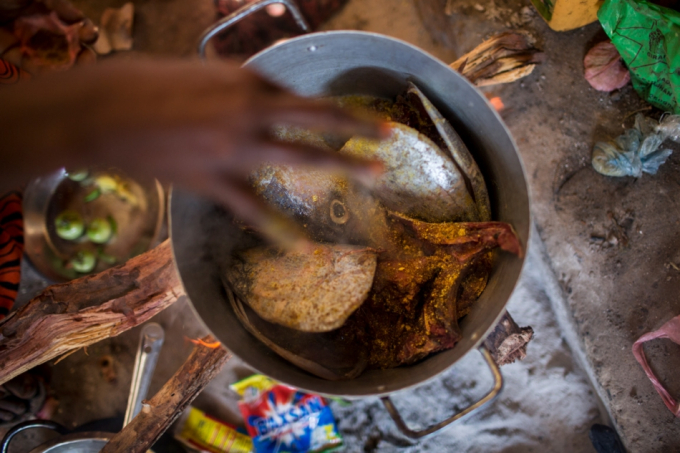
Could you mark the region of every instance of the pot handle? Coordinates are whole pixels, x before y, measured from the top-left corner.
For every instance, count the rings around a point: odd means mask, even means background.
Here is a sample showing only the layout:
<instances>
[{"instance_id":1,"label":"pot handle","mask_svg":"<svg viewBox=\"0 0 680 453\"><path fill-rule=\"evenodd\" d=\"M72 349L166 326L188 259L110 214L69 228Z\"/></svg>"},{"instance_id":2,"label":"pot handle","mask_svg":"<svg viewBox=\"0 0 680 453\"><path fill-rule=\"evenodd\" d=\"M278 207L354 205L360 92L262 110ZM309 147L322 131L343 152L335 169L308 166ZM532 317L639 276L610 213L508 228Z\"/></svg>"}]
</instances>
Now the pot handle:
<instances>
[{"instance_id":1,"label":"pot handle","mask_svg":"<svg viewBox=\"0 0 680 453\"><path fill-rule=\"evenodd\" d=\"M21 432L29 429L40 428L52 429L60 434L64 435L70 432L67 428L55 422L46 420L28 420L30 421L23 422L16 425L8 431L4 437L0 446L0 453L9 453L9 445L13 438Z\"/></svg>"},{"instance_id":2,"label":"pot handle","mask_svg":"<svg viewBox=\"0 0 680 453\"><path fill-rule=\"evenodd\" d=\"M503 388L503 378L498 366L493 359L490 352L482 345L479 350L485 360L491 371L494 379L494 386L486 395L474 403L445 420L429 427L425 429L416 431L409 428L406 424L389 396L382 397L381 399L389 414L397 426L401 433L410 438L417 439L427 436L436 432L473 411L480 408L496 398Z\"/></svg>"},{"instance_id":3,"label":"pot handle","mask_svg":"<svg viewBox=\"0 0 680 453\"><path fill-rule=\"evenodd\" d=\"M294 0L256 0L246 5L245 5L219 21L204 32L200 38L198 49L198 53L201 59L205 59L205 52L207 44L215 35L229 28L247 16L269 5L277 3L283 4L292 15L299 28L305 33L309 33L311 29Z\"/></svg>"}]
</instances>

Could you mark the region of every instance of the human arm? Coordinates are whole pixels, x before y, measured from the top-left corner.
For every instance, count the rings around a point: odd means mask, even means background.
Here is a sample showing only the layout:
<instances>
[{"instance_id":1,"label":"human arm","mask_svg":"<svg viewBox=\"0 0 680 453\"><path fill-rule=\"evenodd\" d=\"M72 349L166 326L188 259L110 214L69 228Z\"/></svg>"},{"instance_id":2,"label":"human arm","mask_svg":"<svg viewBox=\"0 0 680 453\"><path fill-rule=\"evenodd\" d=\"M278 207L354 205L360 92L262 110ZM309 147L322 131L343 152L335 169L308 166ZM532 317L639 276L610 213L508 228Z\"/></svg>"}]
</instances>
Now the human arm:
<instances>
[{"instance_id":1,"label":"human arm","mask_svg":"<svg viewBox=\"0 0 680 453\"><path fill-rule=\"evenodd\" d=\"M338 167L365 174L376 171L376 166L312 148L275 142L269 133L273 125L284 124L340 133L379 136L381 128L378 123L360 120L324 102L301 98L271 84L230 62L203 63L189 60L144 59L140 60L115 60L45 76L0 89L0 122L3 130L0 151L0 190L25 182L30 178L62 167L73 168L107 165L121 168L133 176L158 178L211 197L235 209L245 218L252 219L261 208L250 199L246 186L247 176L254 167L263 162L307 163Z\"/></svg>"}]
</instances>

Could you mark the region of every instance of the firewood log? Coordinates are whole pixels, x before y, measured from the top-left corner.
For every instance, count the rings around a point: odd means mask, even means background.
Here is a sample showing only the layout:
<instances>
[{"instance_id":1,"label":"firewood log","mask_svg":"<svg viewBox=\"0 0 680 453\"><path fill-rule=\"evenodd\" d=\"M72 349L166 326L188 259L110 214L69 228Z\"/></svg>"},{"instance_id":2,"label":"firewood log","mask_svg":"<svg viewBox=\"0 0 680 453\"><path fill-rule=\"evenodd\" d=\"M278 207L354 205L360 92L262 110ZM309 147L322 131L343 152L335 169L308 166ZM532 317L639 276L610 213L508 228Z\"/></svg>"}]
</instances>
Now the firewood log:
<instances>
[{"instance_id":1,"label":"firewood log","mask_svg":"<svg viewBox=\"0 0 680 453\"><path fill-rule=\"evenodd\" d=\"M113 437L100 453L144 453L150 448L198 395L203 389L220 371L230 357L230 353L218 343L209 335L202 339L182 366L151 400L143 403L142 410L124 429Z\"/></svg>"},{"instance_id":2,"label":"firewood log","mask_svg":"<svg viewBox=\"0 0 680 453\"><path fill-rule=\"evenodd\" d=\"M118 266L95 275L86 276L66 283L50 286L26 305L10 315L0 323L0 385L38 365L67 353L117 335L145 322L185 294L173 263L170 242L165 240L161 245Z\"/></svg>"}]
</instances>

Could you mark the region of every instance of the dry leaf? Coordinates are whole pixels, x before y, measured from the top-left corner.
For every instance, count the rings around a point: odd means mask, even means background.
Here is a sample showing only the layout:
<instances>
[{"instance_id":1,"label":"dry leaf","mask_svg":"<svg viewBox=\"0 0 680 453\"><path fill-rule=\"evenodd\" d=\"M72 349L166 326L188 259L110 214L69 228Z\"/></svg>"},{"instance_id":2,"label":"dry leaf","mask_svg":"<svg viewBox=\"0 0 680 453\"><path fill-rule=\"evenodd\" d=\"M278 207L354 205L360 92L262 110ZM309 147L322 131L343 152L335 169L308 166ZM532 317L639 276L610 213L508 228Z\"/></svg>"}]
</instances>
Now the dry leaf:
<instances>
[{"instance_id":1,"label":"dry leaf","mask_svg":"<svg viewBox=\"0 0 680 453\"><path fill-rule=\"evenodd\" d=\"M521 31L510 31L493 36L485 41L450 65L451 68L459 72L477 86L485 86L512 82L528 75L532 72L536 65L542 62L544 58L544 54L534 47L534 40L528 33Z\"/></svg>"},{"instance_id":2,"label":"dry leaf","mask_svg":"<svg viewBox=\"0 0 680 453\"><path fill-rule=\"evenodd\" d=\"M624 87L630 80L630 74L623 64L619 53L614 45L609 41L604 41L593 46L584 58L585 76L586 79L592 87L599 91L609 92Z\"/></svg>"}]
</instances>

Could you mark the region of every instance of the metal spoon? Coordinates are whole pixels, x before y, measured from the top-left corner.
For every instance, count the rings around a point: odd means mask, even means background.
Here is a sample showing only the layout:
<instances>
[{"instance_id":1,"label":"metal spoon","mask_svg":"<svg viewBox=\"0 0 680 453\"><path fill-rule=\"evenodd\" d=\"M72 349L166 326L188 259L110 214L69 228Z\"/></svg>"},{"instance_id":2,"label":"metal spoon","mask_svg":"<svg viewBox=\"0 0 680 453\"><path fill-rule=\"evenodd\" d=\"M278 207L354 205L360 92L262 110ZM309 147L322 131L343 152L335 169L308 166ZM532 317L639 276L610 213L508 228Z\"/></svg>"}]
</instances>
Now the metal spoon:
<instances>
[{"instance_id":1,"label":"metal spoon","mask_svg":"<svg viewBox=\"0 0 680 453\"><path fill-rule=\"evenodd\" d=\"M146 398L150 384L157 362L160 351L164 341L164 330L158 323L148 323L142 329L140 336L140 341L136 356L128 402L123 424L125 426L141 411L142 405L142 401Z\"/></svg>"}]
</instances>

